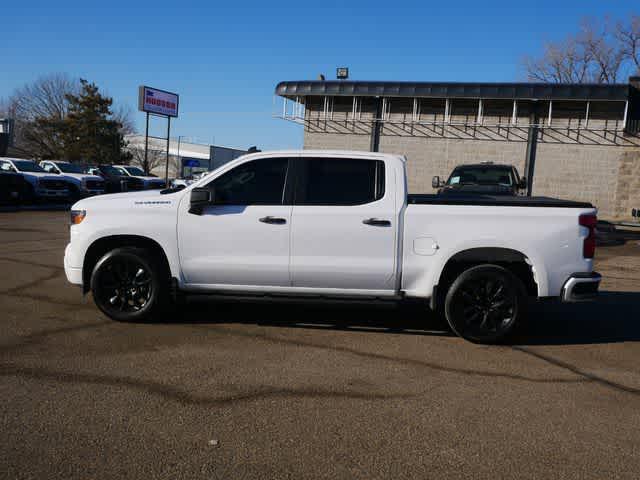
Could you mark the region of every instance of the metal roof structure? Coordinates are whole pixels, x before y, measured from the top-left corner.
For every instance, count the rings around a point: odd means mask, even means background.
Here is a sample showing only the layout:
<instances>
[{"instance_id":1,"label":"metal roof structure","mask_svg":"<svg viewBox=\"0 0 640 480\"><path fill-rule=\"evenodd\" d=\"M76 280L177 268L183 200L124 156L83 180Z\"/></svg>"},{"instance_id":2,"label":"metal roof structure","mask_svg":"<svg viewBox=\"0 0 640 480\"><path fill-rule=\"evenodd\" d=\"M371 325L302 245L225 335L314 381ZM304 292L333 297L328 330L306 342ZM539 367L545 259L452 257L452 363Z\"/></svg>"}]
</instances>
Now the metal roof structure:
<instances>
[{"instance_id":1,"label":"metal roof structure","mask_svg":"<svg viewBox=\"0 0 640 480\"><path fill-rule=\"evenodd\" d=\"M628 84L561 84L539 83L491 83L469 82L396 82L374 81L283 81L276 86L275 95L291 99L298 97L321 96L376 97L446 98L501 99L543 100L582 100L627 101L635 88Z\"/></svg>"}]
</instances>

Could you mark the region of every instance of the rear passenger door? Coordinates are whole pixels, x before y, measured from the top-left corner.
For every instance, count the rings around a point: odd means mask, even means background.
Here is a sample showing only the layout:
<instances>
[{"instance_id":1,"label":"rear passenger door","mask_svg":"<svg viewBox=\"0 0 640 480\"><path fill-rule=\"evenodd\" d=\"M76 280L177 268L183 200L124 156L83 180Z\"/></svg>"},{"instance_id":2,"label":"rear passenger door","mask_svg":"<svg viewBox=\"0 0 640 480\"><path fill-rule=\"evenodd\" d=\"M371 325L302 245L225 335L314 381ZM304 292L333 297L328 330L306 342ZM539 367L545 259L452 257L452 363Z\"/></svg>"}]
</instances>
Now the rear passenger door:
<instances>
[{"instance_id":1,"label":"rear passenger door","mask_svg":"<svg viewBox=\"0 0 640 480\"><path fill-rule=\"evenodd\" d=\"M397 215L395 201L393 172L385 172L385 163L379 160L362 158L332 158L328 157L306 158L296 159L295 170L296 180L291 229L291 273L293 286L320 289L337 289L352 293L377 290L380 294L394 292L395 279Z\"/></svg>"}]
</instances>

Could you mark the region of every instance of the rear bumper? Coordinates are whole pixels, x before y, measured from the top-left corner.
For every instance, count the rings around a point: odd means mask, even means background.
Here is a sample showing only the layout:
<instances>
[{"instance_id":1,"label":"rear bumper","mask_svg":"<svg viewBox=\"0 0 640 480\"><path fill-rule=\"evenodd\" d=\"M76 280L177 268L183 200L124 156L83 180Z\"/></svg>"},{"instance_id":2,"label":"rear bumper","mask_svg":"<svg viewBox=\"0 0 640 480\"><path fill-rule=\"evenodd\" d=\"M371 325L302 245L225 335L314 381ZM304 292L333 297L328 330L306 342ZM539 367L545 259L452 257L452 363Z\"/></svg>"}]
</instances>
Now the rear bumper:
<instances>
[{"instance_id":1,"label":"rear bumper","mask_svg":"<svg viewBox=\"0 0 640 480\"><path fill-rule=\"evenodd\" d=\"M561 299L564 302L575 302L591 300L598 295L598 290L601 279L601 275L596 272L590 272L588 273L575 273L571 275L562 288Z\"/></svg>"}]
</instances>

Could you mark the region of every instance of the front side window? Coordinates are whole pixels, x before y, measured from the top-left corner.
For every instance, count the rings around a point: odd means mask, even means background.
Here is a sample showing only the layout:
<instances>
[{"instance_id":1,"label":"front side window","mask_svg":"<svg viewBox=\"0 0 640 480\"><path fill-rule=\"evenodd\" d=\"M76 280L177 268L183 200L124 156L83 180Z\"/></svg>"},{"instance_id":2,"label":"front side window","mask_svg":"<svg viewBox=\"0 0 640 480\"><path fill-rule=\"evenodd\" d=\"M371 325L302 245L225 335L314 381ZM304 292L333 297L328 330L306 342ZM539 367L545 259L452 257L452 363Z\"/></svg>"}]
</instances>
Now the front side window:
<instances>
[{"instance_id":1,"label":"front side window","mask_svg":"<svg viewBox=\"0 0 640 480\"><path fill-rule=\"evenodd\" d=\"M307 158L300 161L295 199L295 205L361 205L381 199L384 195L385 185L385 179L384 162L375 160L339 158Z\"/></svg>"},{"instance_id":2,"label":"front side window","mask_svg":"<svg viewBox=\"0 0 640 480\"><path fill-rule=\"evenodd\" d=\"M116 176L127 175L119 169L115 167L111 166L103 166L99 168L107 175L112 176Z\"/></svg>"},{"instance_id":3,"label":"front side window","mask_svg":"<svg viewBox=\"0 0 640 480\"><path fill-rule=\"evenodd\" d=\"M146 175L144 171L141 169L137 167L133 167L130 166L123 169L126 170L130 175L135 176L144 176Z\"/></svg>"},{"instance_id":4,"label":"front side window","mask_svg":"<svg viewBox=\"0 0 640 480\"><path fill-rule=\"evenodd\" d=\"M113 167L118 173L119 175L130 176L129 174L124 168L120 167Z\"/></svg>"},{"instance_id":5,"label":"front side window","mask_svg":"<svg viewBox=\"0 0 640 480\"><path fill-rule=\"evenodd\" d=\"M81 166L75 164L60 162L55 164L59 170L60 170L64 173L78 174L82 174L83 170Z\"/></svg>"},{"instance_id":6,"label":"front side window","mask_svg":"<svg viewBox=\"0 0 640 480\"><path fill-rule=\"evenodd\" d=\"M236 167L210 182L207 186L212 189L213 204L226 205L282 205L284 201L284 194L288 165L288 158L266 158L245 163Z\"/></svg>"}]
</instances>

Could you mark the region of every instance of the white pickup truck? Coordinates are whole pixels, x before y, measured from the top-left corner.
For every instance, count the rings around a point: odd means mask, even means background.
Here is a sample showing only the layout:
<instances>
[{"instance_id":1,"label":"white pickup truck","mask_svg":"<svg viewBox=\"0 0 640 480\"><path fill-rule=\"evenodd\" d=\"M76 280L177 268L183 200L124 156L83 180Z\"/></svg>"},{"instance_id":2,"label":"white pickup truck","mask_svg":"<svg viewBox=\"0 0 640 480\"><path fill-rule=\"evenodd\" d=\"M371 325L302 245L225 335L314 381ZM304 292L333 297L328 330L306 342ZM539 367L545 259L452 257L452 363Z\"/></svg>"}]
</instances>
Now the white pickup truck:
<instances>
[{"instance_id":1,"label":"white pickup truck","mask_svg":"<svg viewBox=\"0 0 640 480\"><path fill-rule=\"evenodd\" d=\"M271 297L334 298L365 300L423 299L432 309L443 312L454 332L471 341L492 343L503 340L524 316L529 298L558 297L567 302L595 297L601 277L593 271L596 211L590 204L536 197L408 195L405 157L377 153L305 150L249 154L230 162L187 188L125 193L84 199L72 206L70 242L65 251L64 266L69 281L91 291L98 307L109 317L123 321L143 320L161 314L170 302L186 294L197 294Z\"/></svg>"},{"instance_id":2,"label":"white pickup truck","mask_svg":"<svg viewBox=\"0 0 640 480\"><path fill-rule=\"evenodd\" d=\"M50 174L59 175L61 179L67 181L71 189L71 195L74 200L87 196L98 195L105 193L105 181L99 176L84 173L83 168L79 165L64 161L50 160L40 161L40 166L46 172Z\"/></svg>"}]
</instances>

